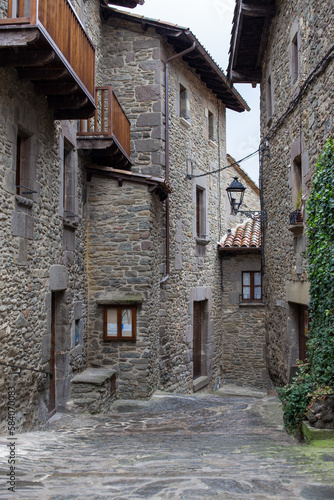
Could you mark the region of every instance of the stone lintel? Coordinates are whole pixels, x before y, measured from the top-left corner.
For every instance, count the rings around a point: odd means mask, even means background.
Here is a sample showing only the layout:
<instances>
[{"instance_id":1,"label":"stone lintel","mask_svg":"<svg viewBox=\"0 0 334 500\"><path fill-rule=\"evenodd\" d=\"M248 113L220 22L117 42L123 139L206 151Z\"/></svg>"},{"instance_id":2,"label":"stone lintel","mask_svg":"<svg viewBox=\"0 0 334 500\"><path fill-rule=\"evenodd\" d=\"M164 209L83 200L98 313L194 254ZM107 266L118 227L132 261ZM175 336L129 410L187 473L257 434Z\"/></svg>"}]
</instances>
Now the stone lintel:
<instances>
[{"instance_id":1,"label":"stone lintel","mask_svg":"<svg viewBox=\"0 0 334 500\"><path fill-rule=\"evenodd\" d=\"M141 304L143 301L143 296L139 294L135 295L127 295L121 296L123 295L107 294L100 295L97 300L96 299L97 304L104 305L130 305Z\"/></svg>"},{"instance_id":2,"label":"stone lintel","mask_svg":"<svg viewBox=\"0 0 334 500\"><path fill-rule=\"evenodd\" d=\"M88 368L81 373L73 377L71 382L77 384L81 383L97 385L101 385L105 383L109 379L116 375L116 371L111 369L105 368Z\"/></svg>"},{"instance_id":3,"label":"stone lintel","mask_svg":"<svg viewBox=\"0 0 334 500\"><path fill-rule=\"evenodd\" d=\"M306 305L308 305L310 298L309 294L310 282L298 282L286 281L286 298L287 302L291 302Z\"/></svg>"}]
</instances>

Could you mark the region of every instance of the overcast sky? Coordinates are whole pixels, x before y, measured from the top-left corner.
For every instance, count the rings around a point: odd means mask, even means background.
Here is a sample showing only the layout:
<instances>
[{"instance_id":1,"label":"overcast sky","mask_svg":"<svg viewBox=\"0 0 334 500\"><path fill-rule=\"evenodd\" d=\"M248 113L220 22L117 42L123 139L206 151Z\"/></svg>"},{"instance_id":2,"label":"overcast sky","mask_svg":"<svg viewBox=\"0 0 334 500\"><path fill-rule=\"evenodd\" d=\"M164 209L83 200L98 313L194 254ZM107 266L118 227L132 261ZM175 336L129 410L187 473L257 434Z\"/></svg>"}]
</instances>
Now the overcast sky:
<instances>
[{"instance_id":1,"label":"overcast sky","mask_svg":"<svg viewBox=\"0 0 334 500\"><path fill-rule=\"evenodd\" d=\"M170 0L166 1L158 0L145 0L145 4L134 9L124 9L134 13L161 20L174 23L190 29L225 73L228 65L228 55L235 0L206 0L204 4L203 0ZM227 109L227 152L237 160L241 159L256 150L259 144L259 86L254 90L250 84L240 84L235 86L251 108L251 112L238 113ZM258 182L258 155L253 159L247 160L240 165L257 184Z\"/></svg>"}]
</instances>

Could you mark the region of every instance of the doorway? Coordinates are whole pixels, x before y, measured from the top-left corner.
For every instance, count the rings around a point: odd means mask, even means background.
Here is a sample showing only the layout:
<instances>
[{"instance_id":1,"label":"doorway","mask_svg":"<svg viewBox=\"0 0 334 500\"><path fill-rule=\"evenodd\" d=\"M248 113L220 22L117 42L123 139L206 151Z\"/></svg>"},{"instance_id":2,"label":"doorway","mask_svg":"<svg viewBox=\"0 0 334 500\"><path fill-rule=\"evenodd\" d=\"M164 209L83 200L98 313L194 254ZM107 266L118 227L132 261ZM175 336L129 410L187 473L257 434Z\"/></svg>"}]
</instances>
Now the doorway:
<instances>
[{"instance_id":1,"label":"doorway","mask_svg":"<svg viewBox=\"0 0 334 500\"><path fill-rule=\"evenodd\" d=\"M203 337L203 326L204 310L206 301L196 301L193 303L194 307L193 328L193 378L195 379L203 375L202 371L203 357L202 353Z\"/></svg>"},{"instance_id":2,"label":"doorway","mask_svg":"<svg viewBox=\"0 0 334 500\"><path fill-rule=\"evenodd\" d=\"M56 293L52 291L51 298L51 335L50 358L50 366L49 370L50 374L49 399L49 418L56 413Z\"/></svg>"},{"instance_id":3,"label":"doorway","mask_svg":"<svg viewBox=\"0 0 334 500\"><path fill-rule=\"evenodd\" d=\"M308 310L307 306L299 305L298 331L299 339L299 359L302 361L306 361L307 355L307 346L306 346L308 338L308 331L309 323Z\"/></svg>"}]
</instances>

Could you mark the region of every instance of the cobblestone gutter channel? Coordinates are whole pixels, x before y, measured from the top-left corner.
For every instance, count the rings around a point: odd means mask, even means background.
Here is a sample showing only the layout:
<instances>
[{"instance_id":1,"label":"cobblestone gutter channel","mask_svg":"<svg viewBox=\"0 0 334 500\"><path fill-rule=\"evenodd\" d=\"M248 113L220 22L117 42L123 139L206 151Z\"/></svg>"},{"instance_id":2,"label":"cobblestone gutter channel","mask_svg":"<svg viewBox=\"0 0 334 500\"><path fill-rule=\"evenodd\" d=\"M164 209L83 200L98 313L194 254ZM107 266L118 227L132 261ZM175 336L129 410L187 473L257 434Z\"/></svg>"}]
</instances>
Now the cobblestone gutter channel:
<instances>
[{"instance_id":1,"label":"cobblestone gutter channel","mask_svg":"<svg viewBox=\"0 0 334 500\"><path fill-rule=\"evenodd\" d=\"M217 392L213 394L201 393L195 396L181 396L158 393L149 401L117 401L109 416L98 416L67 414L53 421L48 431L17 434L16 493L8 492L5 484L8 466L7 437L1 436L1 472L0 499L48 499L52 500L89 499L184 499L188 500L205 499L245 499L249 500L290 499L328 500L334 498L334 448L316 448L298 443L283 432L280 405L276 397L235 396Z\"/></svg>"}]
</instances>

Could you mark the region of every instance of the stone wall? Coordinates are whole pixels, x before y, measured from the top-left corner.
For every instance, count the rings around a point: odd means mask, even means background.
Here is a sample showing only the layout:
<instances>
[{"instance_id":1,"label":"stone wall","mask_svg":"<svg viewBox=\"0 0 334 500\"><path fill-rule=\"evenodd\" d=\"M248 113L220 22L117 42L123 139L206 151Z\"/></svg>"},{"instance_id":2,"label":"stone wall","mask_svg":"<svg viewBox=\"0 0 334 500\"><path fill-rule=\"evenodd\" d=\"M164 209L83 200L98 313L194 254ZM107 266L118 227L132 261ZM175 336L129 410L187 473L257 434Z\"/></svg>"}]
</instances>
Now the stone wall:
<instances>
[{"instance_id":1,"label":"stone wall","mask_svg":"<svg viewBox=\"0 0 334 500\"><path fill-rule=\"evenodd\" d=\"M110 367L117 371L117 390L120 398L149 397L158 384L158 346L160 289L159 284L159 235L157 223L159 219L160 203L156 195L149 194L147 185L124 181L120 187L117 180L93 176L89 186L88 268L89 288L89 324L88 357L90 367ZM106 305L106 298L113 300L126 299L130 296L141 296L141 300L137 304L137 333L135 342L109 341L103 340L103 309L102 302Z\"/></svg>"},{"instance_id":2,"label":"stone wall","mask_svg":"<svg viewBox=\"0 0 334 500\"><path fill-rule=\"evenodd\" d=\"M296 193L296 162L301 170L303 198L302 211L305 206L305 200L309 194L311 178L319 155L327 139L333 132L333 60L314 78L295 108L285 119L278 131L274 126L286 110L289 104L298 94L299 89L325 55L333 42L332 4L329 0L322 2L299 0L289 1L282 0L278 2L277 14L272 22L263 70L264 78L261 85L261 121L262 139L271 133L268 146L263 155L263 189L265 209L269 215L265 233L265 292L268 311L267 318L267 343L271 377L277 383L286 383L289 375L289 366L294 364L298 355L298 326L294 320L293 303L307 304L308 299L299 300L307 288L307 265L303 253L307 244L305 230L299 234L289 231L289 213L295 209ZM268 79L271 75L272 118L268 112ZM298 74L294 83L292 73L296 58L293 49L298 50ZM292 288L296 291L294 298L291 293L288 301L287 291Z\"/></svg>"},{"instance_id":3,"label":"stone wall","mask_svg":"<svg viewBox=\"0 0 334 500\"><path fill-rule=\"evenodd\" d=\"M57 295L56 336L57 346L62 352L57 359L57 408L63 407L68 396L69 382L72 372L81 369L85 362L84 342L86 310L86 291L84 261L85 249L85 237L84 202L85 182L80 162L74 160L72 178L76 183L78 216L75 223L64 221L64 211L61 207L62 163L60 145L65 137L69 142L74 141L72 153L76 159L75 142L75 132L70 124L55 122L52 111L47 108L45 98L36 95L32 84L20 80L14 70L0 69L1 81L0 89L1 113L0 165L1 229L1 278L0 282L1 300L1 351L0 360L5 363L49 371L51 332L51 291ZM6 406L6 386L12 385L16 392L17 429L25 429L44 423L48 417L49 379L34 371L23 370L19 376L14 374L15 369L0 366L1 397L0 402L1 423L5 424ZM23 183L29 187L32 194L17 193L16 184L17 135L22 137ZM76 344L74 330L76 320L80 331Z\"/></svg>"},{"instance_id":4,"label":"stone wall","mask_svg":"<svg viewBox=\"0 0 334 500\"><path fill-rule=\"evenodd\" d=\"M267 389L265 342L265 304L255 303L240 303L240 296L242 289L242 271L261 271L261 256L257 254L234 255L230 254L222 256L223 280L223 363L223 382L255 387L259 389Z\"/></svg>"}]
</instances>

